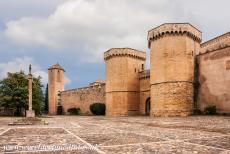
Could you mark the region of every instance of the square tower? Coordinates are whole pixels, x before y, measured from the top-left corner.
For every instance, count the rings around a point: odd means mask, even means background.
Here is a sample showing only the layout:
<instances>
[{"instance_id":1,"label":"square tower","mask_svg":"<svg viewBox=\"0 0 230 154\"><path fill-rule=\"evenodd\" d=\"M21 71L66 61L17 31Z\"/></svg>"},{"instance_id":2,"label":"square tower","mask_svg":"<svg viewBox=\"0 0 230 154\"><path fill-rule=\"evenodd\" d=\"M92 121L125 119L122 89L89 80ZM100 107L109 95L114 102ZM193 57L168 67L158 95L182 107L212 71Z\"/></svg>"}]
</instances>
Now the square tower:
<instances>
[{"instance_id":1,"label":"square tower","mask_svg":"<svg viewBox=\"0 0 230 154\"><path fill-rule=\"evenodd\" d=\"M58 104L58 96L59 92L64 91L64 72L65 72L63 68L57 63L58 64L55 64L48 69L48 113L51 115L56 115L57 113L57 106L61 104Z\"/></svg>"}]
</instances>

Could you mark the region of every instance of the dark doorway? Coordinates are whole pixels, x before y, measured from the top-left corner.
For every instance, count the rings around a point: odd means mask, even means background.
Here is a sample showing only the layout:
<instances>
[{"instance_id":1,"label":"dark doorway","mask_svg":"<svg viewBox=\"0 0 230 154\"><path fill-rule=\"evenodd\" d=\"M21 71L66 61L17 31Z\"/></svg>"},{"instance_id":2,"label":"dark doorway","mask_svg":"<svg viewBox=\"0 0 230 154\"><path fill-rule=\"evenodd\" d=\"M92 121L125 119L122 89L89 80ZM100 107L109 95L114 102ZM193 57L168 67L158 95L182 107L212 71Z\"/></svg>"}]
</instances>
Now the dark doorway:
<instances>
[{"instance_id":1,"label":"dark doorway","mask_svg":"<svg viewBox=\"0 0 230 154\"><path fill-rule=\"evenodd\" d=\"M151 108L150 103L150 98L151 97L147 98L145 105L145 112L146 116L149 116L150 114L150 106Z\"/></svg>"}]
</instances>

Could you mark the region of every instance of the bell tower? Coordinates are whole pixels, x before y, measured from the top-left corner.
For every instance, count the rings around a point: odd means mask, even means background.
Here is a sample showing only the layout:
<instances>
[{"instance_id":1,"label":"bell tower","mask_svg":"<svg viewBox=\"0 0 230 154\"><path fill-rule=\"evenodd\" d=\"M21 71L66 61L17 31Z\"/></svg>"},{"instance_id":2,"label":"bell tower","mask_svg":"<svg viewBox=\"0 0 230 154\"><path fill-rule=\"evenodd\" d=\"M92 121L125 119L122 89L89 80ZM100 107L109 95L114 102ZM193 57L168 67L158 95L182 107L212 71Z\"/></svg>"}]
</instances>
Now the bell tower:
<instances>
[{"instance_id":1,"label":"bell tower","mask_svg":"<svg viewBox=\"0 0 230 154\"><path fill-rule=\"evenodd\" d=\"M65 71L58 63L53 65L49 68L48 69L48 107L49 105L48 113L51 115L56 115L57 113L58 100L58 95L60 91L64 91L64 73Z\"/></svg>"}]
</instances>

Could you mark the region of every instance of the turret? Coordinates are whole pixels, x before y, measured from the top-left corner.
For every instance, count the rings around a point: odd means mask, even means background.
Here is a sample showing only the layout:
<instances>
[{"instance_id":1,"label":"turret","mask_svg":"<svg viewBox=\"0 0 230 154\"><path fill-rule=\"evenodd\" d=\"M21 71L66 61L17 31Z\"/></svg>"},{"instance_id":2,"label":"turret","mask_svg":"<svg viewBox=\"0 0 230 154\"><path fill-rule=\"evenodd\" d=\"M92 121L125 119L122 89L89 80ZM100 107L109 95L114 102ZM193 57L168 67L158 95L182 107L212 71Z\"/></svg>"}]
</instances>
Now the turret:
<instances>
[{"instance_id":1,"label":"turret","mask_svg":"<svg viewBox=\"0 0 230 154\"><path fill-rule=\"evenodd\" d=\"M48 94L49 110L49 114L54 115L58 114L57 113L57 106L60 105L59 102L58 97L59 99L58 95L60 91L64 91L64 74L65 70L57 63L58 64L55 64L48 69Z\"/></svg>"},{"instance_id":2,"label":"turret","mask_svg":"<svg viewBox=\"0 0 230 154\"><path fill-rule=\"evenodd\" d=\"M143 69L146 56L145 52L142 52L134 49L126 48L113 48L104 53L104 58L106 65L106 116L121 116L134 115L139 114L139 101L140 103L139 96L139 79L138 72Z\"/></svg>"},{"instance_id":3,"label":"turret","mask_svg":"<svg viewBox=\"0 0 230 154\"><path fill-rule=\"evenodd\" d=\"M158 27L153 29L148 32L148 45L151 51L150 56L150 75L151 97L151 116L186 116L191 114L193 109L193 90L194 74L194 63L195 57L199 52L200 48L201 36L201 32L197 29L191 25L187 23L173 23L169 24L164 24Z\"/></svg>"}]
</instances>

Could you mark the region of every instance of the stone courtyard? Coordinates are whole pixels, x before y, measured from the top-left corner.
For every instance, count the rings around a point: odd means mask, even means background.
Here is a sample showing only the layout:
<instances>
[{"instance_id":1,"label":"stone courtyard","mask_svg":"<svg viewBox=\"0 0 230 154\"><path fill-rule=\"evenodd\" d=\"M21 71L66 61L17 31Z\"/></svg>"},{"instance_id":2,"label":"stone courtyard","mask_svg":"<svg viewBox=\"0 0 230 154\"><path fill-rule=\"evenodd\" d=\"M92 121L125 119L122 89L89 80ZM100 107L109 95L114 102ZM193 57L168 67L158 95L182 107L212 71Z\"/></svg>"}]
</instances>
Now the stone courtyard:
<instances>
[{"instance_id":1,"label":"stone courtyard","mask_svg":"<svg viewBox=\"0 0 230 154\"><path fill-rule=\"evenodd\" d=\"M9 123L17 118L1 117L0 124L0 153L30 153L34 152L39 153L108 153L114 154L133 153L139 154L146 153L202 153L206 154L217 153L221 153L225 154L230 153L230 117L226 116L193 116L185 118L163 118L135 117L110 118L101 116L51 116L53 117L43 118L49 125L8 126Z\"/></svg>"}]
</instances>

